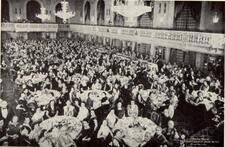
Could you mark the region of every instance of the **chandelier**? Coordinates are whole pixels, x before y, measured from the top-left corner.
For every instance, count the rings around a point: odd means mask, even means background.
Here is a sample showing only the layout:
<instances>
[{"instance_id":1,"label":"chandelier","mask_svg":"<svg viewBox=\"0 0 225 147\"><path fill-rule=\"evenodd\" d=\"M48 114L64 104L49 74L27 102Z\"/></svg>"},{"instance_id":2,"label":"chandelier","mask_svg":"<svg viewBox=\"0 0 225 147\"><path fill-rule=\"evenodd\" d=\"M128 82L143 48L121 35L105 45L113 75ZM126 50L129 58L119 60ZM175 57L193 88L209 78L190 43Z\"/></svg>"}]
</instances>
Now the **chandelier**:
<instances>
[{"instance_id":1,"label":"chandelier","mask_svg":"<svg viewBox=\"0 0 225 147\"><path fill-rule=\"evenodd\" d=\"M41 13L36 15L36 17L40 18L42 21L43 22L46 20L50 20L50 16L46 14L46 8L42 7L39 9L41 9Z\"/></svg>"},{"instance_id":2,"label":"chandelier","mask_svg":"<svg viewBox=\"0 0 225 147\"><path fill-rule=\"evenodd\" d=\"M127 18L127 20L131 22L134 21L135 18L148 12L151 12L153 7L151 2L149 6L144 5L144 0L116 0L116 4L113 6L111 8L112 11L121 15Z\"/></svg>"},{"instance_id":3,"label":"chandelier","mask_svg":"<svg viewBox=\"0 0 225 147\"><path fill-rule=\"evenodd\" d=\"M62 10L61 11L55 12L55 16L56 16L63 19L63 23L66 23L67 19L69 19L75 16L75 12L73 12L69 11L69 2L68 2L64 0L62 1L61 2Z\"/></svg>"}]
</instances>

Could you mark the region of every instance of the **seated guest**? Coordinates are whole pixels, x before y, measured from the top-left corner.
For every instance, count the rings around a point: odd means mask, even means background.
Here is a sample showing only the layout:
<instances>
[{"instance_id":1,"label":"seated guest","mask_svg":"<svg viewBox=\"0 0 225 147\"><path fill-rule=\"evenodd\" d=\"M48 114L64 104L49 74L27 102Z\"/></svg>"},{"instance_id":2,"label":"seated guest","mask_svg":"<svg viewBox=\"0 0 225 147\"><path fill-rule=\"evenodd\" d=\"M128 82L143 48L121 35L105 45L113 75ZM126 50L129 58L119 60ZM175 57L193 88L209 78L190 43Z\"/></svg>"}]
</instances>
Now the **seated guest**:
<instances>
[{"instance_id":1,"label":"seated guest","mask_svg":"<svg viewBox=\"0 0 225 147\"><path fill-rule=\"evenodd\" d=\"M60 130L62 131L59 136L57 140L56 147L77 147L77 146L73 139L71 135L72 134L68 132L72 130L67 129L69 128L64 127Z\"/></svg>"},{"instance_id":2,"label":"seated guest","mask_svg":"<svg viewBox=\"0 0 225 147\"><path fill-rule=\"evenodd\" d=\"M9 121L9 116L8 107L8 103L7 102L2 100L1 98L0 100L0 119L4 119L5 123L8 123Z\"/></svg>"},{"instance_id":3,"label":"seated guest","mask_svg":"<svg viewBox=\"0 0 225 147\"><path fill-rule=\"evenodd\" d=\"M171 119L169 115L168 109L165 109L162 114L161 119L161 127L163 128L167 126L168 125L168 121Z\"/></svg>"},{"instance_id":4,"label":"seated guest","mask_svg":"<svg viewBox=\"0 0 225 147\"><path fill-rule=\"evenodd\" d=\"M168 147L174 147L176 142L174 141L177 140L179 137L177 130L174 128L174 122L171 120L168 121L168 126L165 128L164 128L162 132L164 136L165 136L168 141Z\"/></svg>"},{"instance_id":5,"label":"seated guest","mask_svg":"<svg viewBox=\"0 0 225 147\"><path fill-rule=\"evenodd\" d=\"M125 144L122 138L123 138L123 135L121 130L116 129L113 133L114 137L113 135L112 143L112 147L125 147Z\"/></svg>"},{"instance_id":6,"label":"seated guest","mask_svg":"<svg viewBox=\"0 0 225 147\"><path fill-rule=\"evenodd\" d=\"M203 94L200 90L197 94L197 97L193 99L189 99L189 102L194 105L196 106L200 104L199 103L203 101L204 100L203 95Z\"/></svg>"},{"instance_id":7,"label":"seated guest","mask_svg":"<svg viewBox=\"0 0 225 147\"><path fill-rule=\"evenodd\" d=\"M92 85L92 90L101 90L102 88L102 86L99 80L100 79L96 79L95 83Z\"/></svg>"},{"instance_id":8,"label":"seated guest","mask_svg":"<svg viewBox=\"0 0 225 147\"><path fill-rule=\"evenodd\" d=\"M19 135L20 131L19 132L20 128L20 125L18 121L18 117L17 116L13 116L12 121L9 122L8 126L7 133L9 137L9 141L10 145L18 145L19 140L17 139L19 139Z\"/></svg>"},{"instance_id":9,"label":"seated guest","mask_svg":"<svg viewBox=\"0 0 225 147\"><path fill-rule=\"evenodd\" d=\"M134 100L131 100L131 104L127 106L127 113L129 117L137 117L138 115L138 106L136 105Z\"/></svg>"},{"instance_id":10,"label":"seated guest","mask_svg":"<svg viewBox=\"0 0 225 147\"><path fill-rule=\"evenodd\" d=\"M51 100L49 103L46 113L47 118L50 118L55 116L58 115L58 109L56 105L54 100Z\"/></svg>"},{"instance_id":11,"label":"seated guest","mask_svg":"<svg viewBox=\"0 0 225 147\"><path fill-rule=\"evenodd\" d=\"M150 146L155 147L160 147L168 144L168 140L166 138L162 133L162 129L159 127L156 128L156 133L155 134L151 139L149 145L149 147L152 147Z\"/></svg>"},{"instance_id":12,"label":"seated guest","mask_svg":"<svg viewBox=\"0 0 225 147\"><path fill-rule=\"evenodd\" d=\"M88 97L86 101L86 106L89 110L93 107L93 103L94 103L91 97L92 96L92 92L90 92L89 94L88 92Z\"/></svg>"},{"instance_id":13,"label":"seated guest","mask_svg":"<svg viewBox=\"0 0 225 147\"><path fill-rule=\"evenodd\" d=\"M113 108L107 116L106 119L108 125L110 129L113 129L115 125L118 120L116 114L115 116L115 111Z\"/></svg>"},{"instance_id":14,"label":"seated guest","mask_svg":"<svg viewBox=\"0 0 225 147\"><path fill-rule=\"evenodd\" d=\"M150 143L151 136L150 132L146 132L144 136L144 140L143 141L139 146L140 147L150 147L150 145L151 141Z\"/></svg>"},{"instance_id":15,"label":"seated guest","mask_svg":"<svg viewBox=\"0 0 225 147\"><path fill-rule=\"evenodd\" d=\"M40 129L39 123L34 123L31 131L29 135L29 139L30 139L32 147L33 146L38 146L39 136L41 132L41 127Z\"/></svg>"},{"instance_id":16,"label":"seated guest","mask_svg":"<svg viewBox=\"0 0 225 147\"><path fill-rule=\"evenodd\" d=\"M41 147L50 147L54 146L54 144L50 138L49 134L48 136L47 134L47 130L42 130L42 131L39 136L39 140L38 145Z\"/></svg>"},{"instance_id":17,"label":"seated guest","mask_svg":"<svg viewBox=\"0 0 225 147\"><path fill-rule=\"evenodd\" d=\"M122 99L124 103L124 106L127 107L132 98L132 96L130 90L128 89L128 85L126 85L128 84L124 85L122 89L121 88L120 96Z\"/></svg>"},{"instance_id":18,"label":"seated guest","mask_svg":"<svg viewBox=\"0 0 225 147\"><path fill-rule=\"evenodd\" d=\"M33 82L30 80L27 81L27 86L26 86L30 93L31 91L31 93L35 91L36 91L36 87L35 89Z\"/></svg>"},{"instance_id":19,"label":"seated guest","mask_svg":"<svg viewBox=\"0 0 225 147\"><path fill-rule=\"evenodd\" d=\"M0 119L0 146L3 146L3 143L6 141L8 141L8 138L6 134L6 126L4 126L5 124L4 125L4 120Z\"/></svg>"},{"instance_id":20,"label":"seated guest","mask_svg":"<svg viewBox=\"0 0 225 147\"><path fill-rule=\"evenodd\" d=\"M64 106L63 110L64 108L64 116L69 116L73 117L74 115L74 109L76 109L72 106L70 101L69 100L66 102L66 106Z\"/></svg>"},{"instance_id":21,"label":"seated guest","mask_svg":"<svg viewBox=\"0 0 225 147\"><path fill-rule=\"evenodd\" d=\"M52 83L51 83L49 78L45 78L47 79L45 80L43 85L42 88L43 89L52 89Z\"/></svg>"},{"instance_id":22,"label":"seated guest","mask_svg":"<svg viewBox=\"0 0 225 147\"><path fill-rule=\"evenodd\" d=\"M37 108L36 111L32 117L32 119L33 123L37 122L42 121L44 116L45 112L40 109L42 108Z\"/></svg>"},{"instance_id":23,"label":"seated guest","mask_svg":"<svg viewBox=\"0 0 225 147\"><path fill-rule=\"evenodd\" d=\"M88 120L85 120L81 123L83 124L83 128L79 135L78 134L77 141L77 145L81 147L90 147L95 145L93 143L92 145L93 133L94 132L92 132L90 127L87 121Z\"/></svg>"},{"instance_id":24,"label":"seated guest","mask_svg":"<svg viewBox=\"0 0 225 147\"><path fill-rule=\"evenodd\" d=\"M106 118L110 111L111 106L110 106L109 102L106 97L102 99L101 102L101 106L95 110L95 113L99 124L101 124L102 123L105 118L106 120Z\"/></svg>"},{"instance_id":25,"label":"seated guest","mask_svg":"<svg viewBox=\"0 0 225 147\"><path fill-rule=\"evenodd\" d=\"M104 120L99 130L98 129L97 138L98 138L100 142L100 146L104 147L108 145L111 140L111 139L113 135L110 129L107 124L107 122L108 121Z\"/></svg>"},{"instance_id":26,"label":"seated guest","mask_svg":"<svg viewBox=\"0 0 225 147\"><path fill-rule=\"evenodd\" d=\"M31 145L31 140L30 142L29 136L31 129L31 128L26 126L22 126L20 130L20 134L18 140L19 138L19 145L22 146L27 146Z\"/></svg>"},{"instance_id":27,"label":"seated guest","mask_svg":"<svg viewBox=\"0 0 225 147\"><path fill-rule=\"evenodd\" d=\"M90 114L88 118L88 122L93 133L96 134L98 133L96 132L98 127L98 123L95 112L94 110L90 110Z\"/></svg>"},{"instance_id":28,"label":"seated guest","mask_svg":"<svg viewBox=\"0 0 225 147\"><path fill-rule=\"evenodd\" d=\"M125 109L122 105L122 102L118 102L116 105L115 109L114 107L115 113L115 115L118 117L116 118L122 119L125 115Z\"/></svg>"},{"instance_id":29,"label":"seated guest","mask_svg":"<svg viewBox=\"0 0 225 147\"><path fill-rule=\"evenodd\" d=\"M89 114L89 112L87 108L85 107L85 103L82 102L80 108L79 106L79 111L77 117L78 119L83 120L87 118Z\"/></svg>"},{"instance_id":30,"label":"seated guest","mask_svg":"<svg viewBox=\"0 0 225 147\"><path fill-rule=\"evenodd\" d=\"M31 131L31 125L32 123L30 118L28 117L27 116L24 120L24 121L21 127L25 126L29 128Z\"/></svg>"}]
</instances>

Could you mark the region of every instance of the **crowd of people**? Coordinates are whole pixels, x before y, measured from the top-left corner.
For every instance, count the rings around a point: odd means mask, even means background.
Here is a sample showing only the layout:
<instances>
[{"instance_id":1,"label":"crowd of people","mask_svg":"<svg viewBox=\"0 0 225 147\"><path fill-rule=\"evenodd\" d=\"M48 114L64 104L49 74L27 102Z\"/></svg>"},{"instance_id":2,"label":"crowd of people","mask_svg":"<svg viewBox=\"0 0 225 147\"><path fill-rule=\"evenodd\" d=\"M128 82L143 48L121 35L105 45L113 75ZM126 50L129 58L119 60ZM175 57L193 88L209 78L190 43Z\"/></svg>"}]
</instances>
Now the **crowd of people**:
<instances>
[{"instance_id":1,"label":"crowd of people","mask_svg":"<svg viewBox=\"0 0 225 147\"><path fill-rule=\"evenodd\" d=\"M125 141L126 133L119 129L114 128L120 120L128 118L133 118L134 122L129 127L135 127L137 118L146 118L155 124L154 133L147 131L144 134L139 146L143 147L154 146L183 147L188 134L177 129L175 120L176 110L182 111L188 115L193 115L194 118L198 117L193 124L198 124L206 119L206 126L212 126L217 127L223 123L223 82L213 74L205 75L189 66L179 66L175 64L164 64L155 58L152 58L138 54L130 56L131 51L123 50L121 51L113 50L108 46L97 45L92 42L75 39L23 40L19 39L17 40L8 40L3 43L3 51L10 62L10 66L5 64L3 59L1 65L1 70L5 70L8 66L10 75L14 75L12 80L16 83L20 95L19 99L15 99L16 104L12 116L8 117L7 111L8 105L7 101L1 100L0 129L0 145L21 145L60 146L76 146L80 147L99 146L108 146L119 147L128 146L129 142ZM41 123L57 116L76 117L82 124L82 129L75 137L72 133L68 133L68 128L62 125L59 129L63 130L56 140L51 140L49 133L55 129L51 130L42 129Z\"/></svg>"}]
</instances>

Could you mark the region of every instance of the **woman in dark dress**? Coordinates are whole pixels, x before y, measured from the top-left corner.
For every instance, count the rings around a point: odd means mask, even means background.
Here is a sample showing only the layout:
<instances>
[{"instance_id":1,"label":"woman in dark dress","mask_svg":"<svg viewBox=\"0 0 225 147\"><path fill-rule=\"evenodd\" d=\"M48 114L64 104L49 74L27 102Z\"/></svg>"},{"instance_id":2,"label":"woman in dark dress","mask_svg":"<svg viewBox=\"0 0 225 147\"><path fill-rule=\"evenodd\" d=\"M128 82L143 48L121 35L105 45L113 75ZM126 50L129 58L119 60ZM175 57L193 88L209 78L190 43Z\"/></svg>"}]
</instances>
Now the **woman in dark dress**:
<instances>
[{"instance_id":1,"label":"woman in dark dress","mask_svg":"<svg viewBox=\"0 0 225 147\"><path fill-rule=\"evenodd\" d=\"M95 145L93 144L92 143L93 135L94 135L89 125L87 120L84 120L83 123L83 128L81 132L78 136L77 139L78 137L77 141L77 145L80 147L91 147Z\"/></svg>"},{"instance_id":2,"label":"woman in dark dress","mask_svg":"<svg viewBox=\"0 0 225 147\"><path fill-rule=\"evenodd\" d=\"M9 137L9 142L10 144L8 145L18 145L19 139L20 129L20 125L18 121L18 117L17 116L13 116L12 121L9 122L8 126L7 133Z\"/></svg>"},{"instance_id":3,"label":"woman in dark dress","mask_svg":"<svg viewBox=\"0 0 225 147\"><path fill-rule=\"evenodd\" d=\"M58 115L58 108L57 108L54 100L51 100L49 103L46 113L46 117L49 118L53 117L57 115Z\"/></svg>"},{"instance_id":4,"label":"woman in dark dress","mask_svg":"<svg viewBox=\"0 0 225 147\"><path fill-rule=\"evenodd\" d=\"M122 104L122 102L118 102L115 108L114 107L115 111L115 115L120 119L124 117L125 115L125 109Z\"/></svg>"},{"instance_id":5,"label":"woman in dark dress","mask_svg":"<svg viewBox=\"0 0 225 147\"><path fill-rule=\"evenodd\" d=\"M0 146L2 146L4 142L7 142L8 140L8 138L6 134L6 127L4 123L4 120L0 119Z\"/></svg>"}]
</instances>

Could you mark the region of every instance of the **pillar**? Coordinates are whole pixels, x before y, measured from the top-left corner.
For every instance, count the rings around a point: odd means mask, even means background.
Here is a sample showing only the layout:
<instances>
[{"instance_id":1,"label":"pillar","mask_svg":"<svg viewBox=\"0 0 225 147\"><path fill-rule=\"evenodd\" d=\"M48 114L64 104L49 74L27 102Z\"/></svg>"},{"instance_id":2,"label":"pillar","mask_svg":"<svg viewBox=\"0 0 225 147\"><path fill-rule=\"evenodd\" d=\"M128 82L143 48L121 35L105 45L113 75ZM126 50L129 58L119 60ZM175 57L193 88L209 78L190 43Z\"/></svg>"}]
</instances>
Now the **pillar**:
<instances>
[{"instance_id":1,"label":"pillar","mask_svg":"<svg viewBox=\"0 0 225 147\"><path fill-rule=\"evenodd\" d=\"M150 54L154 59L155 55L155 45L153 44L152 45L151 43Z\"/></svg>"},{"instance_id":2,"label":"pillar","mask_svg":"<svg viewBox=\"0 0 225 147\"><path fill-rule=\"evenodd\" d=\"M42 32L42 38L45 39L46 39L46 32Z\"/></svg>"},{"instance_id":3,"label":"pillar","mask_svg":"<svg viewBox=\"0 0 225 147\"><path fill-rule=\"evenodd\" d=\"M170 52L171 49L167 47L165 49L165 62L168 63L169 62Z\"/></svg>"},{"instance_id":4,"label":"pillar","mask_svg":"<svg viewBox=\"0 0 225 147\"><path fill-rule=\"evenodd\" d=\"M203 55L200 53L196 53L196 59L195 64L198 69L200 69L202 67L203 59Z\"/></svg>"},{"instance_id":5,"label":"pillar","mask_svg":"<svg viewBox=\"0 0 225 147\"><path fill-rule=\"evenodd\" d=\"M131 47L131 51L134 52L135 48L136 42L132 42Z\"/></svg>"},{"instance_id":6,"label":"pillar","mask_svg":"<svg viewBox=\"0 0 225 147\"><path fill-rule=\"evenodd\" d=\"M122 47L125 48L126 48L126 41L124 40L122 40Z\"/></svg>"},{"instance_id":7,"label":"pillar","mask_svg":"<svg viewBox=\"0 0 225 147\"><path fill-rule=\"evenodd\" d=\"M21 35L23 38L23 39L27 40L28 38L28 33L21 33Z\"/></svg>"},{"instance_id":8,"label":"pillar","mask_svg":"<svg viewBox=\"0 0 225 147\"><path fill-rule=\"evenodd\" d=\"M68 32L67 35L68 38L71 38L72 37L72 33L70 32Z\"/></svg>"},{"instance_id":9,"label":"pillar","mask_svg":"<svg viewBox=\"0 0 225 147\"><path fill-rule=\"evenodd\" d=\"M56 33L55 32L51 32L50 34L50 38L53 39L57 38L56 37Z\"/></svg>"},{"instance_id":10,"label":"pillar","mask_svg":"<svg viewBox=\"0 0 225 147\"><path fill-rule=\"evenodd\" d=\"M205 30L205 22L206 18L205 20L206 16L206 11L207 1L202 1L201 4L202 2L201 10L200 23L200 30Z\"/></svg>"}]
</instances>

